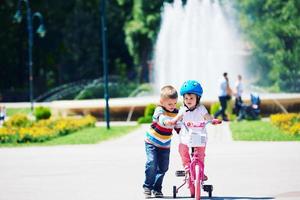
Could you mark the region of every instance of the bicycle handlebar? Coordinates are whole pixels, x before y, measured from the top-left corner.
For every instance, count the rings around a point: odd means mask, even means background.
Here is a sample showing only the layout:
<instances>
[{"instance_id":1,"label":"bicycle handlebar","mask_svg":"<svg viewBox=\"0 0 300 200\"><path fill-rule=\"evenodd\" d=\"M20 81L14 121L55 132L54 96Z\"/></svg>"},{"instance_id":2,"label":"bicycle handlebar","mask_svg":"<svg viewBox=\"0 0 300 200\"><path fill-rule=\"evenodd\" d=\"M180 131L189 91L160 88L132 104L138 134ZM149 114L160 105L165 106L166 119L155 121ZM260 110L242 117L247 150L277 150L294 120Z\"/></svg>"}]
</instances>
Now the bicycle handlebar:
<instances>
[{"instance_id":1,"label":"bicycle handlebar","mask_svg":"<svg viewBox=\"0 0 300 200\"><path fill-rule=\"evenodd\" d=\"M221 124L222 122L221 120L217 119L213 119L211 120L203 121L195 123L193 122L183 122L179 123L182 124L188 132L189 128L189 127L193 127L204 128L207 124L211 123L212 124Z\"/></svg>"}]
</instances>

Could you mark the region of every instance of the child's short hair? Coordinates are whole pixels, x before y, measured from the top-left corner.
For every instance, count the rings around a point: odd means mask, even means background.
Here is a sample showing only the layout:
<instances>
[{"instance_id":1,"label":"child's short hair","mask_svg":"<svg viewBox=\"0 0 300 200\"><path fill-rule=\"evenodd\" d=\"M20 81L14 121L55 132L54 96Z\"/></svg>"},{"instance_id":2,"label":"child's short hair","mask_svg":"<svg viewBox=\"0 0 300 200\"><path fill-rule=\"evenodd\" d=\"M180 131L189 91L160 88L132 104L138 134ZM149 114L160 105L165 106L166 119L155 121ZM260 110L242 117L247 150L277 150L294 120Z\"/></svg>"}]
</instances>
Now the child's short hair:
<instances>
[{"instance_id":1,"label":"child's short hair","mask_svg":"<svg viewBox=\"0 0 300 200\"><path fill-rule=\"evenodd\" d=\"M167 99L165 98L172 99L176 99L178 98L178 94L176 89L172 86L171 85L167 85L161 88L160 97L162 99Z\"/></svg>"}]
</instances>

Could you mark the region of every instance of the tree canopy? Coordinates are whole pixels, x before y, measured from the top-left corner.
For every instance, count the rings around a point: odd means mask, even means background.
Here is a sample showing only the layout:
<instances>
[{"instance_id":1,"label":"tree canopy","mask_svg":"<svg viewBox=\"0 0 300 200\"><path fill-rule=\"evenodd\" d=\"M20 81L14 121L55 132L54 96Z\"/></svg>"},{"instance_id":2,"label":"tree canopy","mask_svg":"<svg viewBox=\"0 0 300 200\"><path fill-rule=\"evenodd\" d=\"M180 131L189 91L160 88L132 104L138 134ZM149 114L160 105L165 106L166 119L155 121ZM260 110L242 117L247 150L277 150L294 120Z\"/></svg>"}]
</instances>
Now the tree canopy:
<instances>
[{"instance_id":1,"label":"tree canopy","mask_svg":"<svg viewBox=\"0 0 300 200\"><path fill-rule=\"evenodd\" d=\"M75 81L102 77L101 37L100 24L100 0L38 1L31 0L29 4L33 13L37 11L43 15L47 32L45 38L40 38L34 33L33 58L34 98L55 87ZM260 72L260 78L258 84L269 87L274 85L278 90L300 92L300 68L299 64L300 38L300 1L294 0L269 0L261 1L245 0L241 1L235 0L235 4L241 27L251 45L252 51L253 68ZM159 29L161 12L163 4L172 0L149 1L143 0L117 0L115 1L107 1L107 37L109 74L120 76L125 79L139 83L148 81L148 62L152 59L153 49ZM0 44L0 81L0 93L3 97L2 101L21 101L28 100L28 52L26 12L26 6L21 3L21 12L24 18L20 24L13 23L13 17L17 9L17 1L4 0L0 5ZM33 17L33 27L35 31L39 21Z\"/></svg>"},{"instance_id":2,"label":"tree canopy","mask_svg":"<svg viewBox=\"0 0 300 200\"><path fill-rule=\"evenodd\" d=\"M260 78L258 84L265 86L274 86L280 91L300 92L300 1L294 0L268 0L262 1L244 0L242 1L236 1L237 8L239 12L240 22L243 31L247 37L251 44L253 56L252 57L257 65L253 66L259 73Z\"/></svg>"}]
</instances>

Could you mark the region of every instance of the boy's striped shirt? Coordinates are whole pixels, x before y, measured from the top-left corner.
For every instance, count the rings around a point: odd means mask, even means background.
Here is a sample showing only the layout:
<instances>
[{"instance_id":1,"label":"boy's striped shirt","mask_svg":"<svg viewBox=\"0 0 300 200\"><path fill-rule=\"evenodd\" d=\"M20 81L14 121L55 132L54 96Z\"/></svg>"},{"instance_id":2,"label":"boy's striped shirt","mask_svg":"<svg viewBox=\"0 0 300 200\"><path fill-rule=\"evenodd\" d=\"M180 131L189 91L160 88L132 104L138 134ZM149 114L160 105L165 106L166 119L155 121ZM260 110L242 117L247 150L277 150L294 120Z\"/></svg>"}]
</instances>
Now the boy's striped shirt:
<instances>
[{"instance_id":1,"label":"boy's striped shirt","mask_svg":"<svg viewBox=\"0 0 300 200\"><path fill-rule=\"evenodd\" d=\"M153 115L153 121L151 125L149 130L146 132L145 141L145 142L150 143L158 147L163 148L170 148L172 133L173 128L174 130L174 126L168 126L164 125L164 120L169 120L173 118L178 114L178 110L176 109L172 112L165 110L163 107L159 106L155 109L155 111Z\"/></svg>"}]
</instances>

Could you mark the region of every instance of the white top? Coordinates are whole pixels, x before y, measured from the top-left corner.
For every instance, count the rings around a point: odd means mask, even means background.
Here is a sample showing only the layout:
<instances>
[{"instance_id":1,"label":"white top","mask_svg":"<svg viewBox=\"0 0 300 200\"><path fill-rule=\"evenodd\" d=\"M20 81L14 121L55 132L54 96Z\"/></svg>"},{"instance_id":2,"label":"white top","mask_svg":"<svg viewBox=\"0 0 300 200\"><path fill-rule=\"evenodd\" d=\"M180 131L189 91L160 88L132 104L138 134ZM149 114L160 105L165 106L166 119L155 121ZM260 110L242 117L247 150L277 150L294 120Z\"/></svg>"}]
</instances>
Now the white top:
<instances>
[{"instance_id":1,"label":"white top","mask_svg":"<svg viewBox=\"0 0 300 200\"><path fill-rule=\"evenodd\" d=\"M220 80L219 95L220 96L227 96L227 82L225 78L224 78Z\"/></svg>"},{"instance_id":2,"label":"white top","mask_svg":"<svg viewBox=\"0 0 300 200\"><path fill-rule=\"evenodd\" d=\"M241 82L242 81L237 81L235 86L236 90L236 95L237 97L241 97L242 95L243 90L243 86Z\"/></svg>"},{"instance_id":3,"label":"white top","mask_svg":"<svg viewBox=\"0 0 300 200\"><path fill-rule=\"evenodd\" d=\"M180 143L186 144L190 147L205 146L207 141L207 132L205 126L203 127L194 127L192 126L188 127L188 131L183 124L182 124L179 136ZM182 123L183 123L187 123L188 122L192 124L199 124L204 121L205 121L204 117L208 112L206 108L202 105L199 105L195 110L191 111L187 111L187 108L184 106L180 108L179 113L183 115Z\"/></svg>"}]
</instances>

